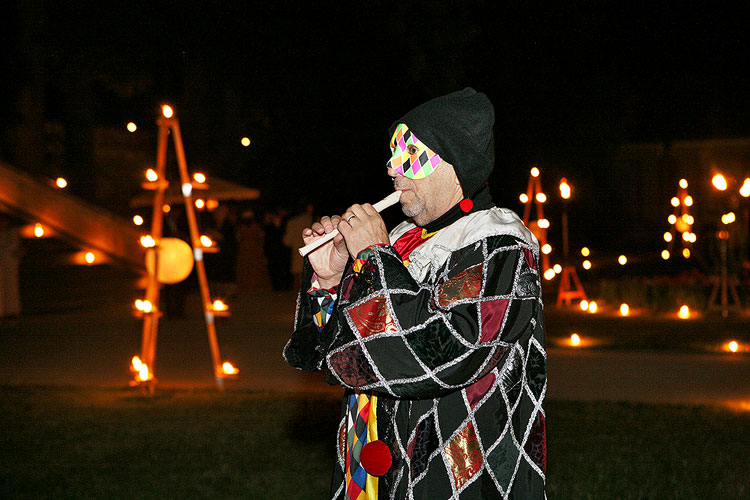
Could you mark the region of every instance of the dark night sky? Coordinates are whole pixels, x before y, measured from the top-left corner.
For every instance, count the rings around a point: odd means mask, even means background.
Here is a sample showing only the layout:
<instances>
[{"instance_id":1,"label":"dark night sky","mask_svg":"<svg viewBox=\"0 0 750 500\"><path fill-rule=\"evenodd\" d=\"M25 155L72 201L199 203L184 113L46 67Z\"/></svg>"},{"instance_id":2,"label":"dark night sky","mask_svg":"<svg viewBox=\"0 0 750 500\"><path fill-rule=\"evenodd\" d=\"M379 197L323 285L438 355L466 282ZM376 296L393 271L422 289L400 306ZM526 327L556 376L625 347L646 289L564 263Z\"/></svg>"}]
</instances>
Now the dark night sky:
<instances>
[{"instance_id":1,"label":"dark night sky","mask_svg":"<svg viewBox=\"0 0 750 500\"><path fill-rule=\"evenodd\" d=\"M389 190L383 164L387 158L387 128L393 120L423 100L470 85L487 93L496 106L497 167L491 187L500 204L512 206L532 164L544 165L573 179L600 175L617 145L624 142L750 136L746 18L712 3L698 8L683 2L607 2L603 1L529 2L466 1L398 2L370 1L365 8L354 2L263 2L241 1L206 2L169 0L158 2L48 2L40 17L28 9L10 9L4 20L10 41L3 50L2 63L17 77L4 82L2 112L6 123L19 119L13 110L21 89L33 79L26 54L31 45L44 67L46 117L70 122L87 109L93 125L120 126L131 119L144 124L153 123L158 103L167 98L177 106L190 160L210 165L216 174L262 188L271 197L290 201L311 192L311 198L333 208L356 201L375 201ZM38 28L25 38L24 18L30 11ZM245 134L253 138L253 147L242 149L237 141Z\"/></svg>"}]
</instances>

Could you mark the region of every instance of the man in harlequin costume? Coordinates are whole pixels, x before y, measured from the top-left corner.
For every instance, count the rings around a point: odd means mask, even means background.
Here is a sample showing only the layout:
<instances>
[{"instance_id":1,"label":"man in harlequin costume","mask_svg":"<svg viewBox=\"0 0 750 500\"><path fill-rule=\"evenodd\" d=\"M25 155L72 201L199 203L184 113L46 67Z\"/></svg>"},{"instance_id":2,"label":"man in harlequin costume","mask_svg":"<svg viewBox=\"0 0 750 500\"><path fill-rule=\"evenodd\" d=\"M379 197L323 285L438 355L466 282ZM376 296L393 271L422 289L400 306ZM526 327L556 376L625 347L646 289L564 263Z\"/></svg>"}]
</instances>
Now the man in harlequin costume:
<instances>
[{"instance_id":1,"label":"man in harlequin costume","mask_svg":"<svg viewBox=\"0 0 750 500\"><path fill-rule=\"evenodd\" d=\"M370 204L352 206L342 216L324 217L302 232L306 244L337 228L341 234L306 258L293 335L284 349L285 360L301 370L325 370L328 380L345 388L331 498L352 500L545 499L546 452L544 399L546 391L546 360L537 241L515 213L493 205L486 183L494 166L493 108L486 96L469 88L421 104L392 125L391 158L387 165L407 220L387 234L383 220Z\"/></svg>"}]
</instances>

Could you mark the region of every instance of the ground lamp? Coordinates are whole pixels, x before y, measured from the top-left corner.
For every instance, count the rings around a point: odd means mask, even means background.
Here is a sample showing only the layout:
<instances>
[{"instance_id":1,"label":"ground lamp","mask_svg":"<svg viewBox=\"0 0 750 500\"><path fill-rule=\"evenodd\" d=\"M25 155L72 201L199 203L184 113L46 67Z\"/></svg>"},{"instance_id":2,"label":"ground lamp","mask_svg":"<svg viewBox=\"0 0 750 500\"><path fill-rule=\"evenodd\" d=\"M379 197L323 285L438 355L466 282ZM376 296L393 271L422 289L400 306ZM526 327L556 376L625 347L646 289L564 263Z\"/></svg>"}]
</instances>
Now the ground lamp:
<instances>
[{"instance_id":1,"label":"ground lamp","mask_svg":"<svg viewBox=\"0 0 750 500\"><path fill-rule=\"evenodd\" d=\"M133 385L146 385L152 394L155 382L154 369L159 316L159 291L162 283L176 283L187 278L194 264L197 272L216 384L219 389L223 388L224 378L235 375L239 371L230 363L221 361L215 325L215 317L229 314L227 306L221 301L211 299L203 258L204 252L217 250L213 242L200 234L192 191L207 188L205 175L197 173L192 178L189 174L178 121L174 116L174 109L165 104L162 108L162 116L158 121L159 130L156 167L146 171L147 182L143 183L143 187L154 191L151 232L141 238L141 244L147 249L146 262L148 277L145 298L136 301L135 306L138 314L144 318L141 353L131 359L131 370L134 374ZM171 134L179 168L180 185L189 227L191 245L177 238L162 238L165 207L165 192L169 184L166 178L166 162L168 138ZM133 223L142 222L141 218Z\"/></svg>"},{"instance_id":2,"label":"ground lamp","mask_svg":"<svg viewBox=\"0 0 750 500\"><path fill-rule=\"evenodd\" d=\"M562 177L559 185L560 195L562 199L562 222L563 244L563 266L561 272L561 279L558 291L557 304L558 307L564 304L570 305L573 300L579 300L586 301L587 299L584 289L576 273L575 266L572 265L569 259L569 243L568 214L567 205L572 193L572 188L566 178Z\"/></svg>"}]
</instances>

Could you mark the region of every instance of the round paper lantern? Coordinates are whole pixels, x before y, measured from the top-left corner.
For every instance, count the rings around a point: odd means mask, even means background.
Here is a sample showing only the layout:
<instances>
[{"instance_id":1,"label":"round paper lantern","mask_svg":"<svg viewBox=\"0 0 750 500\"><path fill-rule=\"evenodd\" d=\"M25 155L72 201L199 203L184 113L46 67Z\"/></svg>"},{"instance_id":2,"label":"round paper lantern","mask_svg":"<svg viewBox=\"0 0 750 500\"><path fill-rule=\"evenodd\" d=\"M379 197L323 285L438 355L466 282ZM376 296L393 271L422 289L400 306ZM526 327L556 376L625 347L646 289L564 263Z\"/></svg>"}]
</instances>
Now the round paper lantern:
<instances>
[{"instance_id":1,"label":"round paper lantern","mask_svg":"<svg viewBox=\"0 0 750 500\"><path fill-rule=\"evenodd\" d=\"M365 444L361 450L360 455L360 463L367 473L374 476L382 476L389 470L392 464L392 456L389 448L382 440L377 440Z\"/></svg>"},{"instance_id":2,"label":"round paper lantern","mask_svg":"<svg viewBox=\"0 0 750 500\"><path fill-rule=\"evenodd\" d=\"M178 238L171 238L167 237L161 239L157 249L159 260L157 279L160 283L171 284L177 283L185 279L191 273L193 266L193 251L189 244ZM146 267L150 274L154 272L154 264L156 252L151 251L147 253L146 262Z\"/></svg>"}]
</instances>

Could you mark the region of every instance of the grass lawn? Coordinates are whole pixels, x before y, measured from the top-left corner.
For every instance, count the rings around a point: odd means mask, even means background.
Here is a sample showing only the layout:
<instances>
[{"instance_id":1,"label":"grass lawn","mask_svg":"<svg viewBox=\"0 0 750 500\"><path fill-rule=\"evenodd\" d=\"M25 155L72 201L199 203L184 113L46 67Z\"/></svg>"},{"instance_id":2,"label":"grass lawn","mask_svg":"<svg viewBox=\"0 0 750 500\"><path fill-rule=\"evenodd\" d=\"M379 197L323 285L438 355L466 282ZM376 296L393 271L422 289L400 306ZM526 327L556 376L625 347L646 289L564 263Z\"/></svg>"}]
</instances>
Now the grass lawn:
<instances>
[{"instance_id":1,"label":"grass lawn","mask_svg":"<svg viewBox=\"0 0 750 500\"><path fill-rule=\"evenodd\" d=\"M0 499L28 499L326 499L334 456L338 400L309 395L160 390L154 398L147 398L130 389L2 387L0 409ZM552 499L745 499L750 497L750 414L715 408L611 403L552 402L547 403L548 441L548 497Z\"/></svg>"}]
</instances>

